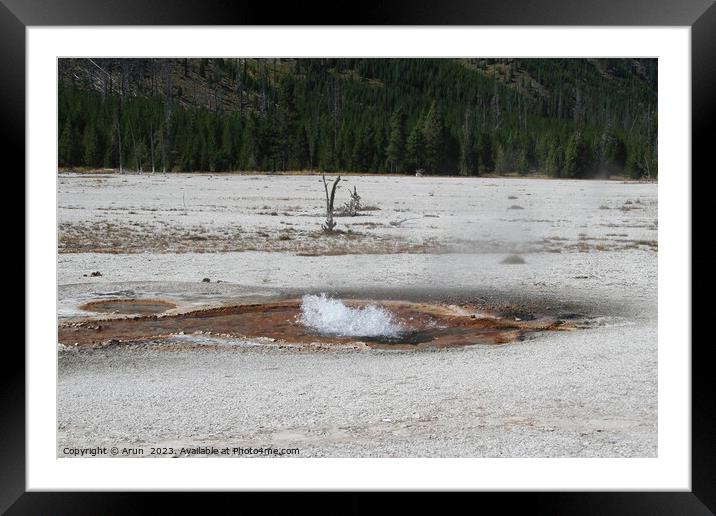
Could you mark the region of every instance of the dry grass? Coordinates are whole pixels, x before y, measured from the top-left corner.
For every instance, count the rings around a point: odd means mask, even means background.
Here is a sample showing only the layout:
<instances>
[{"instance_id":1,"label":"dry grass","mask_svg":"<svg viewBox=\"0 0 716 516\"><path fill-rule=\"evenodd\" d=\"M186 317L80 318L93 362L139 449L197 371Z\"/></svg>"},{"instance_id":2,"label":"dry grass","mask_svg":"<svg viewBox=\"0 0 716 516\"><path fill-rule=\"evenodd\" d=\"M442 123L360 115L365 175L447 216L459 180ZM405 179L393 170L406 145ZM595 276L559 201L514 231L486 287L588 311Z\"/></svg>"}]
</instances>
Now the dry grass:
<instances>
[{"instance_id":1,"label":"dry grass","mask_svg":"<svg viewBox=\"0 0 716 516\"><path fill-rule=\"evenodd\" d=\"M252 251L291 252L304 256L359 254L422 253L442 252L446 250L436 240L426 239L420 242L413 242L398 236L379 236L353 231L335 231L329 234L319 230L311 231L293 229L284 227L278 230L264 228L251 231L242 231L238 229L219 231L210 231L201 225L188 228L159 227L149 224L131 224L123 225L105 222L60 224L58 252L63 253L91 253L130 254L150 252L161 253L199 253Z\"/></svg>"}]
</instances>

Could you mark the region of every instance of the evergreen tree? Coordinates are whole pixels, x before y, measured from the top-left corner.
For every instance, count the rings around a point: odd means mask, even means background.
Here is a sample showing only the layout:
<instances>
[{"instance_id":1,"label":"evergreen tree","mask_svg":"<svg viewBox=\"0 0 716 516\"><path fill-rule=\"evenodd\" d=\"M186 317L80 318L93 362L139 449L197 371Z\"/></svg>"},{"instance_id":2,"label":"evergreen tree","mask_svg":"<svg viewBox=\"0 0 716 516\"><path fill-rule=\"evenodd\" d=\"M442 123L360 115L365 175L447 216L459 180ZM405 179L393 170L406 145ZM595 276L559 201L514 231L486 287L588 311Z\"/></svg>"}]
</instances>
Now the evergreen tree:
<instances>
[{"instance_id":1,"label":"evergreen tree","mask_svg":"<svg viewBox=\"0 0 716 516\"><path fill-rule=\"evenodd\" d=\"M563 169L565 177L576 178L585 177L588 173L592 164L591 159L591 151L581 131L577 130L569 139L565 152Z\"/></svg>"},{"instance_id":2,"label":"evergreen tree","mask_svg":"<svg viewBox=\"0 0 716 516\"><path fill-rule=\"evenodd\" d=\"M289 64L269 59L203 59L147 59L59 60L58 165L179 171L236 170L291 170L405 172L425 169L433 173L474 175L480 172L545 173L579 178L627 172L634 177L657 177L656 59L512 59L508 65L495 59L301 59ZM509 68L511 83L504 75Z\"/></svg>"},{"instance_id":3,"label":"evergreen tree","mask_svg":"<svg viewBox=\"0 0 716 516\"><path fill-rule=\"evenodd\" d=\"M93 124L90 123L85 126L85 128L82 140L83 150L83 157L85 165L92 167L100 166L100 157L102 154L100 149L96 131Z\"/></svg>"},{"instance_id":4,"label":"evergreen tree","mask_svg":"<svg viewBox=\"0 0 716 516\"><path fill-rule=\"evenodd\" d=\"M426 117L423 129L423 135L425 147L425 155L424 157L426 169L432 173L438 172L444 165L445 161L445 131L442 113L435 103L433 103Z\"/></svg>"},{"instance_id":5,"label":"evergreen tree","mask_svg":"<svg viewBox=\"0 0 716 516\"><path fill-rule=\"evenodd\" d=\"M472 129L472 118L470 109L469 108L465 111L460 142L460 154L459 171L460 175L471 176L477 174L477 162Z\"/></svg>"},{"instance_id":6,"label":"evergreen tree","mask_svg":"<svg viewBox=\"0 0 716 516\"><path fill-rule=\"evenodd\" d=\"M523 143L518 147L516 154L516 168L517 172L521 175L526 175L529 170L528 145Z\"/></svg>"},{"instance_id":7,"label":"evergreen tree","mask_svg":"<svg viewBox=\"0 0 716 516\"><path fill-rule=\"evenodd\" d=\"M396 111L391 115L390 126L390 134L386 154L387 164L389 171L394 173L403 171L405 154L405 118L401 111Z\"/></svg>"},{"instance_id":8,"label":"evergreen tree","mask_svg":"<svg viewBox=\"0 0 716 516\"><path fill-rule=\"evenodd\" d=\"M489 134L485 133L481 133L478 138L477 148L478 164L478 170L486 172L494 171L495 167L492 140Z\"/></svg>"},{"instance_id":9,"label":"evergreen tree","mask_svg":"<svg viewBox=\"0 0 716 516\"><path fill-rule=\"evenodd\" d=\"M371 149L369 136L363 131L359 131L356 136L350 163L353 170L362 171L369 171L371 164L371 160L370 149Z\"/></svg>"},{"instance_id":10,"label":"evergreen tree","mask_svg":"<svg viewBox=\"0 0 716 516\"><path fill-rule=\"evenodd\" d=\"M386 157L385 150L387 146L387 137L385 131L380 128L375 128L372 132L372 138L370 144L370 149L369 151L372 157L371 161L370 170L372 172L380 172L385 170Z\"/></svg>"},{"instance_id":11,"label":"evergreen tree","mask_svg":"<svg viewBox=\"0 0 716 516\"><path fill-rule=\"evenodd\" d=\"M231 130L234 129L230 120L226 119L223 124L220 152L217 161L217 168L223 171L230 170L234 162L234 137Z\"/></svg>"},{"instance_id":12,"label":"evergreen tree","mask_svg":"<svg viewBox=\"0 0 716 516\"><path fill-rule=\"evenodd\" d=\"M626 157L627 151L625 143L617 133L609 127L602 134L599 144L599 173L607 177L614 174L618 174L622 172L626 164Z\"/></svg>"},{"instance_id":13,"label":"evergreen tree","mask_svg":"<svg viewBox=\"0 0 716 516\"><path fill-rule=\"evenodd\" d=\"M561 146L558 140L553 140L550 145L545 164L545 171L550 175L558 178L562 176L564 158Z\"/></svg>"},{"instance_id":14,"label":"evergreen tree","mask_svg":"<svg viewBox=\"0 0 716 516\"><path fill-rule=\"evenodd\" d=\"M75 139L72 125L69 119L67 119L61 131L58 146L58 158L60 166L74 166L79 164L75 156L74 143Z\"/></svg>"},{"instance_id":15,"label":"evergreen tree","mask_svg":"<svg viewBox=\"0 0 716 516\"><path fill-rule=\"evenodd\" d=\"M259 169L258 149L257 140L257 124L254 116L249 116L242 128L242 144L239 156L238 162L241 170L255 171Z\"/></svg>"},{"instance_id":16,"label":"evergreen tree","mask_svg":"<svg viewBox=\"0 0 716 516\"><path fill-rule=\"evenodd\" d=\"M509 173L514 172L516 167L513 149L510 141L498 144L495 159L495 171L501 173Z\"/></svg>"},{"instance_id":17,"label":"evergreen tree","mask_svg":"<svg viewBox=\"0 0 716 516\"><path fill-rule=\"evenodd\" d=\"M408 138L406 147L406 161L409 168L414 171L423 168L425 165L425 159L424 154L425 150L425 146L422 128L422 124L419 121L413 128Z\"/></svg>"}]
</instances>

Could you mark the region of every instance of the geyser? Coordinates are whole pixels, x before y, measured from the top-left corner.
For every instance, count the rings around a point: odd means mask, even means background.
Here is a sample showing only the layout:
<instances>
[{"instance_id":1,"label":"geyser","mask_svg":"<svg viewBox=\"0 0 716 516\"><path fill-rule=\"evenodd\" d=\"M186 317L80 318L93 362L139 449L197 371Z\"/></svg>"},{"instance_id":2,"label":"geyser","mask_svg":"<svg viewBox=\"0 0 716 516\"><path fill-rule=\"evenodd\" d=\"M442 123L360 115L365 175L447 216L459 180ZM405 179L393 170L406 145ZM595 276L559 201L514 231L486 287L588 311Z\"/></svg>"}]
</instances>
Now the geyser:
<instances>
[{"instance_id":1,"label":"geyser","mask_svg":"<svg viewBox=\"0 0 716 516\"><path fill-rule=\"evenodd\" d=\"M350 337L372 337L397 338L406 330L396 319L393 313L379 306L370 304L362 307L354 308L346 306L341 300L328 297L323 293L319 295L305 295L302 299L299 322L319 335Z\"/></svg>"},{"instance_id":2,"label":"geyser","mask_svg":"<svg viewBox=\"0 0 716 516\"><path fill-rule=\"evenodd\" d=\"M62 322L58 328L58 341L65 345L87 347L103 346L108 344L163 340L174 346L173 335L183 335L182 346L190 335L245 339L260 338L262 343L288 344L317 349L335 346L400 350L438 348L479 344L501 344L523 340L536 332L572 329L577 322L574 318L568 322L556 315L515 312L515 308L506 307L510 312L493 311L487 307L463 303L459 306L432 301L428 302L391 300L369 301L359 299L341 300L322 295L308 295L301 298L223 306L176 313L123 315L118 312L107 317ZM133 312L137 309L133 304L129 307Z\"/></svg>"}]
</instances>

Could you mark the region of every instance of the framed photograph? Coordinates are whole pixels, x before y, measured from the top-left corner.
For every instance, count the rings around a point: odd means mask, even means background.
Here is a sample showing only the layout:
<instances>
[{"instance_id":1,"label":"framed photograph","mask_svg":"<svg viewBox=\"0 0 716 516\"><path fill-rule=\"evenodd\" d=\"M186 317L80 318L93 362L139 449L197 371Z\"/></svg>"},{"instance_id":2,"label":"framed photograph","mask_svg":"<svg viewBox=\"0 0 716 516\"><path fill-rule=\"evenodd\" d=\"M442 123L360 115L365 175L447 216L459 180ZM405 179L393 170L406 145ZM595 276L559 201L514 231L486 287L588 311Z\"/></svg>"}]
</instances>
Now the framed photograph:
<instances>
[{"instance_id":1,"label":"framed photograph","mask_svg":"<svg viewBox=\"0 0 716 516\"><path fill-rule=\"evenodd\" d=\"M108 2L2 2L3 109L12 131L7 142L26 172L26 350L14 349L26 369L6 378L2 508L9 514L127 512L134 495L109 491L528 491L524 501L537 513L708 514L715 510L712 413L705 350L691 340L691 169L713 140L715 8L706 1L646 8L635 2L539 3L456 3L452 7L416 6L409 12L387 3L364 10L345 26L290 9L276 16L263 6L249 16L218 5L162 2L118 7Z\"/></svg>"}]
</instances>

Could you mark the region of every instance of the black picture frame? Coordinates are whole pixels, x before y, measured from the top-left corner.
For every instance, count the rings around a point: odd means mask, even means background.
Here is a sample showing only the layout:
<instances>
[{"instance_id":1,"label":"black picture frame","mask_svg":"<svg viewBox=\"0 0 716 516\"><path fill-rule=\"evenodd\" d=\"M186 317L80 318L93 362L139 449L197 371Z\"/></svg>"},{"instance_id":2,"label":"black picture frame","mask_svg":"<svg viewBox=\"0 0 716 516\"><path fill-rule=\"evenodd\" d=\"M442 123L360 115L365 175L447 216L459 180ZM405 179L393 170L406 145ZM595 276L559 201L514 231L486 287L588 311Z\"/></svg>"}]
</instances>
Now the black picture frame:
<instances>
[{"instance_id":1,"label":"black picture frame","mask_svg":"<svg viewBox=\"0 0 716 516\"><path fill-rule=\"evenodd\" d=\"M438 2L419 0L407 3L394 0L365 1L352 7L342 4L309 6L299 2L282 5L280 9L269 3L233 3L223 0L126 0L120 3L112 0L0 0L0 53L2 65L0 76L0 103L4 124L3 146L15 156L25 144L25 29L30 26L121 25L270 25L296 24L317 25L454 25L691 26L692 114L692 168L705 163L716 138L716 6L712 0L655 0L648 2L637 0L545 0L539 1L497 0ZM701 342L677 343L692 346L692 492L661 492L480 494L508 510L524 507L537 514L711 514L716 512L716 490L714 402L708 338ZM122 514L146 507L160 494L132 493L25 492L25 351L16 346L14 357L7 355L2 380L2 423L0 427L0 510L9 514ZM365 512L373 509L373 501L352 496L344 512ZM186 495L176 493L161 499L163 510L186 507ZM19 158L15 166L25 168L24 153ZM412 503L423 503L420 495Z\"/></svg>"}]
</instances>

